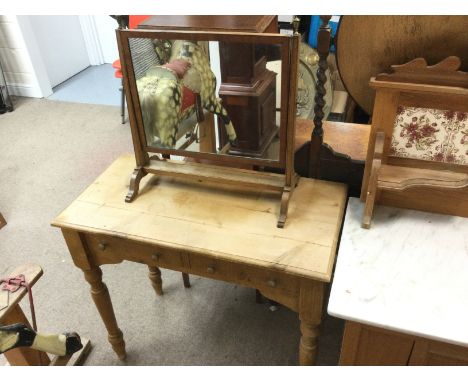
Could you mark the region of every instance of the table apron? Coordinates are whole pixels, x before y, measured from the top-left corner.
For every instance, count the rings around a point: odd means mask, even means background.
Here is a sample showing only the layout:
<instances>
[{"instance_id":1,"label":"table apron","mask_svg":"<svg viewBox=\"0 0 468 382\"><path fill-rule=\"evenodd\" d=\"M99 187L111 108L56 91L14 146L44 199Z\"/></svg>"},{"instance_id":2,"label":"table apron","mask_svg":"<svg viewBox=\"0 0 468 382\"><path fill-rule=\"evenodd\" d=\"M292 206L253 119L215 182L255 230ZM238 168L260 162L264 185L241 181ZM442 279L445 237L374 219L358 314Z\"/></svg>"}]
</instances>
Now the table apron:
<instances>
[{"instance_id":1,"label":"table apron","mask_svg":"<svg viewBox=\"0 0 468 382\"><path fill-rule=\"evenodd\" d=\"M297 301L300 293L301 281L311 281L300 276L295 276L278 269L271 269L217 257L211 254L205 254L182 249L176 249L154 244L147 244L124 238L98 234L82 233L80 235L86 248L89 263L98 266L106 264L116 264L125 260L197 275L213 279L220 280L258 289L266 296L284 304L292 309L297 311Z\"/></svg>"}]
</instances>

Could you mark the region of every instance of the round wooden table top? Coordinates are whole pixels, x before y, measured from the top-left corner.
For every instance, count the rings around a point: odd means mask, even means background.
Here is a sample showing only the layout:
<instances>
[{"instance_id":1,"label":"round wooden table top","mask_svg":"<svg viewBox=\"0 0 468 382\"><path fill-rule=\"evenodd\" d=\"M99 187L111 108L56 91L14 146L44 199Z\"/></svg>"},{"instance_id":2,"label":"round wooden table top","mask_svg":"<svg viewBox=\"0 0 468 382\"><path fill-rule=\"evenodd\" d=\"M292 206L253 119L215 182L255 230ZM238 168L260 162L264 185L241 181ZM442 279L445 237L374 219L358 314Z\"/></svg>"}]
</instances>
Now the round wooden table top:
<instances>
[{"instance_id":1,"label":"round wooden table top","mask_svg":"<svg viewBox=\"0 0 468 382\"><path fill-rule=\"evenodd\" d=\"M391 65L405 63L415 58L424 57L430 66L451 55L458 56L462 62L461 70L468 71L468 16L342 16L338 28L336 45L337 49L336 55L338 69L345 87L356 103L368 113L372 114L375 93L369 86L370 78L380 73L388 71Z\"/></svg>"}]
</instances>

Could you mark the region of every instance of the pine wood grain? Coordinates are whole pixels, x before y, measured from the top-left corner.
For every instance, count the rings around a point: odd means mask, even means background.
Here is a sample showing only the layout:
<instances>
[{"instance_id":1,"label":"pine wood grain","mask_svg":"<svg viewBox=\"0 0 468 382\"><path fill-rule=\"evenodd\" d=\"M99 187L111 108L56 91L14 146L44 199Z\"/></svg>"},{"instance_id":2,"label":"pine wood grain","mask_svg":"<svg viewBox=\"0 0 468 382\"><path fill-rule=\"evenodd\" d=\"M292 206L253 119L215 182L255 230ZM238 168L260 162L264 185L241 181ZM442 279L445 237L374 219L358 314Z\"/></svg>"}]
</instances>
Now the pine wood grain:
<instances>
[{"instance_id":1,"label":"pine wood grain","mask_svg":"<svg viewBox=\"0 0 468 382\"><path fill-rule=\"evenodd\" d=\"M126 357L125 341L117 323L109 293L102 279L100 265L119 263L126 260L149 265L151 283L159 295L162 291L159 267L230 282L260 290L262 294L298 312L301 322L300 365L311 365L315 363L324 296L324 282L330 281L341 223L346 201L346 187L340 184L308 179L301 179L291 199L288 221L283 229L276 228L279 192L247 188L219 183L215 184L166 176L147 175L141 185L140 195L131 205L122 201L128 186L128 174L134 163L132 155L124 155L118 159L64 211L53 221L53 225L61 228L75 265L82 269L91 289L92 298L108 332L108 339L119 358Z\"/></svg>"},{"instance_id":2,"label":"pine wood grain","mask_svg":"<svg viewBox=\"0 0 468 382\"><path fill-rule=\"evenodd\" d=\"M396 166L382 165L380 168L378 180L378 188L385 189L402 190L411 187L424 187L422 186L439 187L462 188L468 186L468 174L449 171L443 171L419 168L415 168Z\"/></svg>"},{"instance_id":3,"label":"pine wood grain","mask_svg":"<svg viewBox=\"0 0 468 382\"><path fill-rule=\"evenodd\" d=\"M285 179L284 175L245 170L246 169L230 168L227 172L225 167L199 163L166 160L164 161L152 160L149 165L145 167L145 171L159 175L164 175L189 179L194 179L201 182L205 181L209 182L227 184L236 184L253 187L256 187L281 191L284 186Z\"/></svg>"},{"instance_id":4,"label":"pine wood grain","mask_svg":"<svg viewBox=\"0 0 468 382\"><path fill-rule=\"evenodd\" d=\"M148 176L143 179L139 197L131 205L122 201L128 186L128 175L135 162L131 155L124 155L117 160L63 212L51 224L69 230L75 230L126 238L142 243L163 246L167 249L192 251L211 254L215 257L269 268L328 282L331 276L338 236L346 198L346 186L339 184L302 178L291 199L288 219L284 229L275 228L279 206L278 199L279 193L184 181L166 177ZM90 267L84 257L78 266Z\"/></svg>"}]
</instances>

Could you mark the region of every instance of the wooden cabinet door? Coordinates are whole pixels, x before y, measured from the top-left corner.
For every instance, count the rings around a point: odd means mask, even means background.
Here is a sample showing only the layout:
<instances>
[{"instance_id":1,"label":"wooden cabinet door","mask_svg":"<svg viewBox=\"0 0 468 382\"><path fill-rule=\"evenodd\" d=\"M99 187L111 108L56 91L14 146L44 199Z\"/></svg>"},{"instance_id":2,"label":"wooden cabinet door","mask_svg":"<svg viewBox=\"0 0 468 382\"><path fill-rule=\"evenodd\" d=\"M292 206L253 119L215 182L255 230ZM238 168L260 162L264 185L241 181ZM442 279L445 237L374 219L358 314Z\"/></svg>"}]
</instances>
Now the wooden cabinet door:
<instances>
[{"instance_id":1,"label":"wooden cabinet door","mask_svg":"<svg viewBox=\"0 0 468 382\"><path fill-rule=\"evenodd\" d=\"M468 348L449 344L440 342L420 339L416 340L408 365L444 366L468 366Z\"/></svg>"},{"instance_id":2,"label":"wooden cabinet door","mask_svg":"<svg viewBox=\"0 0 468 382\"><path fill-rule=\"evenodd\" d=\"M349 321L346 323L339 364L348 366L352 365L359 366L403 366L407 365L411 352L414 343L414 339L405 335L386 330Z\"/></svg>"},{"instance_id":3,"label":"wooden cabinet door","mask_svg":"<svg viewBox=\"0 0 468 382\"><path fill-rule=\"evenodd\" d=\"M458 346L441 342L428 340L400 333L353 322L347 320L344 334L339 365L346 365L375 366L379 365L394 366L400 365L423 366L468 366L468 347Z\"/></svg>"}]
</instances>

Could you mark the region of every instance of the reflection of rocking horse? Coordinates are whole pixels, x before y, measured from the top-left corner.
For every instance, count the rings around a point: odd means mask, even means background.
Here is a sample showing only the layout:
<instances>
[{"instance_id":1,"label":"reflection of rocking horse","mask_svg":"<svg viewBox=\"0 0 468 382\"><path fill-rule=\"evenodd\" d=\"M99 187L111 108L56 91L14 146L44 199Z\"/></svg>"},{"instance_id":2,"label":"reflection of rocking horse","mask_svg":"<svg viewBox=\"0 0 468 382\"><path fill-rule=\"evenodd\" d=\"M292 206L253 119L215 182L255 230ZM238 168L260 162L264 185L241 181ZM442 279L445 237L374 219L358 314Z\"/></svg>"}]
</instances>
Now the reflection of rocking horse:
<instances>
[{"instance_id":1,"label":"reflection of rocking horse","mask_svg":"<svg viewBox=\"0 0 468 382\"><path fill-rule=\"evenodd\" d=\"M236 134L231 121L226 111L215 94L216 84L216 78L210 68L208 57L201 47L195 42L179 40L174 41L162 40L154 40L155 50L161 62L166 62L163 66L155 65L149 69L143 77L137 80L137 85L146 136L148 144L166 148L174 148L178 139L186 132L179 129L179 124L189 118L196 112L198 123L203 120L203 109L219 116L223 121L226 127L226 131L231 145L236 146ZM192 139L180 148L186 148L193 140L193 131L187 135Z\"/></svg>"}]
</instances>

